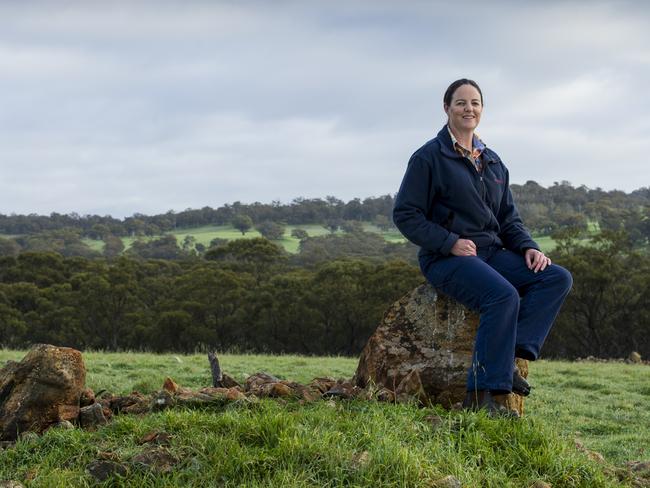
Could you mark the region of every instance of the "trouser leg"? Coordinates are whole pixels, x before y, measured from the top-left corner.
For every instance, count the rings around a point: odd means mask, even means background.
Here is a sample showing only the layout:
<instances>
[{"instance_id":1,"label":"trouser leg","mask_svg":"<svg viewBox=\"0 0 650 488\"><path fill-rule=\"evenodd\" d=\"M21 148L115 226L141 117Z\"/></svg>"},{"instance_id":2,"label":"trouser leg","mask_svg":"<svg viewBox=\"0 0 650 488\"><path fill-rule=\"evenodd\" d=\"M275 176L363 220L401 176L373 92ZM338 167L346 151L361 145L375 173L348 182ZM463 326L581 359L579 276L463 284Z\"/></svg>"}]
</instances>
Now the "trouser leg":
<instances>
[{"instance_id":1,"label":"trouser leg","mask_svg":"<svg viewBox=\"0 0 650 488\"><path fill-rule=\"evenodd\" d=\"M563 267L553 264L536 273L528 269L522 256L501 248L488 258L486 262L515 287L521 296L516 333L516 342L515 346L519 356L533 360L539 356L541 348L566 297L572 287L572 278L570 273Z\"/></svg>"},{"instance_id":2,"label":"trouser leg","mask_svg":"<svg viewBox=\"0 0 650 488\"><path fill-rule=\"evenodd\" d=\"M467 390L511 390L512 384L514 348L516 339L517 323L519 312L519 295L516 289L502 276L484 261L485 256L471 256L463 257L451 256L432 263L422 262L421 268L428 281L438 290L448 295L471 309L476 310L480 313L480 320L475 342L472 364L468 374Z\"/></svg>"}]
</instances>

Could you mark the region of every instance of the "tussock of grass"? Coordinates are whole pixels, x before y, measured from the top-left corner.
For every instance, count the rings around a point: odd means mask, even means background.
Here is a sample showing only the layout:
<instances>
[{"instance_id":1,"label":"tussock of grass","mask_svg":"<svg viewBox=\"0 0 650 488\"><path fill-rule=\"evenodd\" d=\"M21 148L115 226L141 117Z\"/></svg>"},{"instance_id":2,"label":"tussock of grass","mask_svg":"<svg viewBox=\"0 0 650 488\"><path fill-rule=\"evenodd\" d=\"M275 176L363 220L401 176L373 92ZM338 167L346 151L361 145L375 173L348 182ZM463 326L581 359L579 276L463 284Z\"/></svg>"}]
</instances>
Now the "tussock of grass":
<instances>
[{"instance_id":1,"label":"tussock of grass","mask_svg":"<svg viewBox=\"0 0 650 488\"><path fill-rule=\"evenodd\" d=\"M24 479L31 475L31 486L92 486L92 480L84 468L102 452L110 452L127 465L133 457L149 448L138 443L139 439L152 430L165 431L172 435L170 451L179 462L171 474L160 474L131 465L129 475L120 486L324 486L387 486L429 487L433 481L450 474L461 480L464 486L501 487L525 487L537 479L544 479L554 486L591 487L612 486L600 467L587 460L547 426L532 419L517 422L487 419L483 414L448 413L441 410L421 409L413 405L390 405L356 401L336 403L319 402L309 405L264 400L250 407L228 406L221 409L173 410L141 417L120 415L109 425L95 432L51 430L40 438L17 443L16 448L1 453L0 478ZM443 422L436 427L425 418L432 414L442 415ZM367 458L360 464L358 455L365 451Z\"/></svg>"}]
</instances>

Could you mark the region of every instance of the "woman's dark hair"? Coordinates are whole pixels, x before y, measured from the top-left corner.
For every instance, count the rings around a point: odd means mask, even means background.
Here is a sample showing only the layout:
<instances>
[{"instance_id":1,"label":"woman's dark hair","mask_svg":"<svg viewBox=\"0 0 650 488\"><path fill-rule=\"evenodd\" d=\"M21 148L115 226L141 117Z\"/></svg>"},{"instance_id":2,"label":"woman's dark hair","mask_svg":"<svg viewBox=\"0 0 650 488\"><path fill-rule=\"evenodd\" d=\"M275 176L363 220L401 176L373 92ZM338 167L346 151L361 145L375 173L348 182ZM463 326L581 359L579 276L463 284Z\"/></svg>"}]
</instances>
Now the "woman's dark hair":
<instances>
[{"instance_id":1,"label":"woman's dark hair","mask_svg":"<svg viewBox=\"0 0 650 488\"><path fill-rule=\"evenodd\" d=\"M453 95L458 88L463 85L470 85L477 89L480 95L481 99L481 103L483 106L483 96L480 88L476 82L469 79L464 78L455 81L449 85L443 97L443 101L446 106L450 106L452 99Z\"/></svg>"}]
</instances>

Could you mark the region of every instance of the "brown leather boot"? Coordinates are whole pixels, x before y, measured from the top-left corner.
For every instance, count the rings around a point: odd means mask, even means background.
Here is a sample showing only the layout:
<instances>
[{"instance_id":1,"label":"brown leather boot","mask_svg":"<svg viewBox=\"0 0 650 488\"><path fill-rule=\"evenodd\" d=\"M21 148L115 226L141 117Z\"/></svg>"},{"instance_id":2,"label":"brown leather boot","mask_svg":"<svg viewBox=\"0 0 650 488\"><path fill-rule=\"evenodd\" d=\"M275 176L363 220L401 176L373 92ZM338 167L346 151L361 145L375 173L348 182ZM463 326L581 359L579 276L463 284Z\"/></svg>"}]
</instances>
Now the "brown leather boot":
<instances>
[{"instance_id":1,"label":"brown leather boot","mask_svg":"<svg viewBox=\"0 0 650 488\"><path fill-rule=\"evenodd\" d=\"M463 403L463 408L470 410L477 411L482 409L486 411L489 417L497 418L519 418L519 413L515 410L511 410L495 401L494 398L488 390L479 390L475 391L468 391L465 399Z\"/></svg>"}]
</instances>

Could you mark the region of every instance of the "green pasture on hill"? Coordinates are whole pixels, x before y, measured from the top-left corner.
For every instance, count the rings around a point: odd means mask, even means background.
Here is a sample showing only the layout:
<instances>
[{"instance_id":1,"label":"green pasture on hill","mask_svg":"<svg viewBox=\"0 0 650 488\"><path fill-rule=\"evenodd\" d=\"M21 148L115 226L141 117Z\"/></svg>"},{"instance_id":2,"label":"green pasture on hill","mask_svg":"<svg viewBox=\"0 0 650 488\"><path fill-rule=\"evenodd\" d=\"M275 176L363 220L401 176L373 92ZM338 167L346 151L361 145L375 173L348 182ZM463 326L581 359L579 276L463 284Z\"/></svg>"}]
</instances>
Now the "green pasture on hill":
<instances>
[{"instance_id":1,"label":"green pasture on hill","mask_svg":"<svg viewBox=\"0 0 650 488\"><path fill-rule=\"evenodd\" d=\"M26 438L8 450L0 450L0 479L15 479L36 487L115 486L152 487L175 486L318 487L432 487L435 480L452 474L466 487L518 488L531 486L537 479L545 481L555 488L632 486L629 476L619 481L614 474L625 461L650 458L650 386L648 366L608 363L539 361L531 364L530 382L536 387L526 404L526 417L518 421L488 419L483 413L447 412L438 408L420 408L413 404L390 404L367 401L321 400L304 406L293 400L262 399L258 404L231 404L196 409L178 408L144 416L122 415L95 431L52 429L39 438ZM181 385L195 388L210 385L211 379L206 355L194 355L85 352L88 386L124 395L134 389L149 393L158 390L168 375ZM357 358L219 354L222 369L241 382L248 375L262 370L282 378L307 383L316 376L351 377L357 365ZM149 432L166 432L172 436L167 451L177 462L168 474L145 468L131 460L151 447L139 440ZM84 468L100 456L124 463L130 469L126 479L111 479L97 486ZM607 462L601 466L575 447L575 440L603 454ZM24 351L0 351L0 364L9 359L20 360Z\"/></svg>"},{"instance_id":2,"label":"green pasture on hill","mask_svg":"<svg viewBox=\"0 0 650 488\"><path fill-rule=\"evenodd\" d=\"M187 235L194 237L196 243L203 244L207 249L214 238L231 240L235 239L261 237L260 233L253 228L244 234L230 225L209 225L200 227L177 229L168 233L175 236L180 246ZM283 238L275 242L283 246L288 253L297 253L300 241L291 236L291 231L296 228L304 229L312 237L329 234L329 230L318 224L287 226ZM396 228L390 231L383 231L373 224L365 221L362 226L366 232L379 233L387 242L403 242L406 240ZM556 246L556 241L549 236L534 235L534 238L544 252L551 252ZM81 240L92 249L99 252L103 251L104 241L87 238ZM589 234L593 235L599 232L599 226L597 222L589 221ZM126 249L130 248L136 237L123 237L122 240ZM147 237L140 237L140 239L150 240L162 237L162 235ZM591 238L583 238L578 241L584 245L589 242ZM335 233L340 235L344 232L338 229Z\"/></svg>"}]
</instances>

